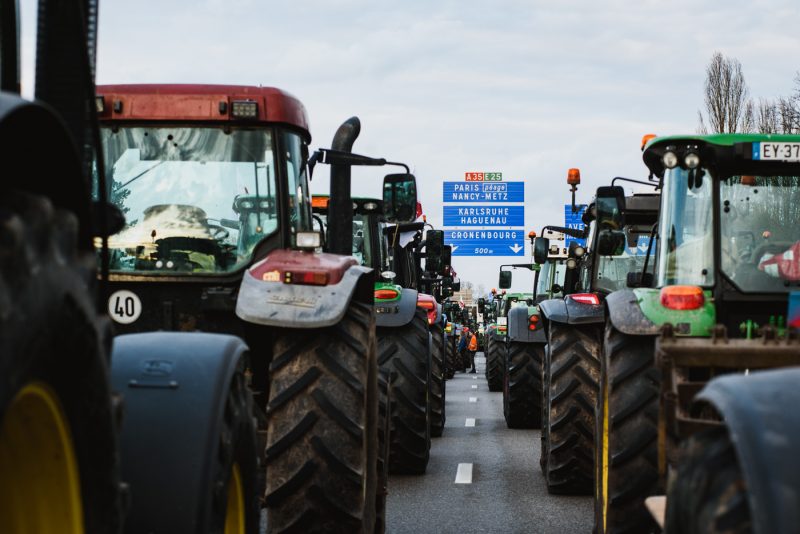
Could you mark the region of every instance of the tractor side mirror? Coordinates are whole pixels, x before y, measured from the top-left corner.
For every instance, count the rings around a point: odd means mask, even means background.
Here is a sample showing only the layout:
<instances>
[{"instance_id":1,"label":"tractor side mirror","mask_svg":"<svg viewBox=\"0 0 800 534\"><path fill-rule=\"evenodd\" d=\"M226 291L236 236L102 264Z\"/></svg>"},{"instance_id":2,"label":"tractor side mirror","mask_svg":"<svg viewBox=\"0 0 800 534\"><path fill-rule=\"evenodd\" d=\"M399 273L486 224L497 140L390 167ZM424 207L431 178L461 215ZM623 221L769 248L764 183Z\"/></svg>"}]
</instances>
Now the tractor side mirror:
<instances>
[{"instance_id":1,"label":"tractor side mirror","mask_svg":"<svg viewBox=\"0 0 800 534\"><path fill-rule=\"evenodd\" d=\"M439 273L444 275L447 269L452 263L452 247L449 245L444 245L443 250L442 260L443 266L442 273Z\"/></svg>"},{"instance_id":2,"label":"tractor side mirror","mask_svg":"<svg viewBox=\"0 0 800 534\"><path fill-rule=\"evenodd\" d=\"M625 251L626 239L624 232L620 230L603 229L598 234L598 242L597 247L598 253L602 256L619 256Z\"/></svg>"},{"instance_id":3,"label":"tractor side mirror","mask_svg":"<svg viewBox=\"0 0 800 534\"><path fill-rule=\"evenodd\" d=\"M444 232L441 230L427 230L425 238L426 260L425 267L425 271L433 273L439 273L444 270Z\"/></svg>"},{"instance_id":4,"label":"tractor side mirror","mask_svg":"<svg viewBox=\"0 0 800 534\"><path fill-rule=\"evenodd\" d=\"M385 175L383 183L383 214L387 221L394 223L412 222L416 219L417 199L416 181L414 175L405 173Z\"/></svg>"},{"instance_id":5,"label":"tractor side mirror","mask_svg":"<svg viewBox=\"0 0 800 534\"><path fill-rule=\"evenodd\" d=\"M455 292L460 291L460 281L461 280L457 281L454 280L451 286L451 297L454 291Z\"/></svg>"},{"instance_id":6,"label":"tractor side mirror","mask_svg":"<svg viewBox=\"0 0 800 534\"><path fill-rule=\"evenodd\" d=\"M604 186L598 188L595 205L597 224L601 230L605 229L620 230L624 224L624 218L625 202L624 189L620 186Z\"/></svg>"},{"instance_id":7,"label":"tractor side mirror","mask_svg":"<svg viewBox=\"0 0 800 534\"><path fill-rule=\"evenodd\" d=\"M537 237L534 244L534 260L536 264L544 264L547 262L549 247L549 238Z\"/></svg>"},{"instance_id":8,"label":"tractor side mirror","mask_svg":"<svg viewBox=\"0 0 800 534\"><path fill-rule=\"evenodd\" d=\"M499 276L498 288L502 289L508 289L511 287L512 275L512 271L500 271Z\"/></svg>"},{"instance_id":9,"label":"tractor side mirror","mask_svg":"<svg viewBox=\"0 0 800 534\"><path fill-rule=\"evenodd\" d=\"M478 299L478 311L483 314L485 310L485 305L486 303L485 298L482 297Z\"/></svg>"}]
</instances>

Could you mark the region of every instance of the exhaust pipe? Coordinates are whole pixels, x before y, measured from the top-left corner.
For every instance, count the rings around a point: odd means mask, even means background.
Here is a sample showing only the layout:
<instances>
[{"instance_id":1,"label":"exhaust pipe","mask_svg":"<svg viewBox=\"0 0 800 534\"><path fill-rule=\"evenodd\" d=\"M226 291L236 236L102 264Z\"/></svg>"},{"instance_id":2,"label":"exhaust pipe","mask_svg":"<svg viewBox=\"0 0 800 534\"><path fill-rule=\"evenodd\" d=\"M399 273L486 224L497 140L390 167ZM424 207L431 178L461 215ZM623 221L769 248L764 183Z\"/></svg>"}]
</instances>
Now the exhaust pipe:
<instances>
[{"instance_id":1,"label":"exhaust pipe","mask_svg":"<svg viewBox=\"0 0 800 534\"><path fill-rule=\"evenodd\" d=\"M330 172L330 197L328 211L328 245L329 252L348 256L352 254L353 233L352 235L353 213L351 190L351 165L332 164ZM360 120L356 117L351 117L341 124L334 136L331 146L332 150L351 152L354 143L360 133Z\"/></svg>"}]
</instances>

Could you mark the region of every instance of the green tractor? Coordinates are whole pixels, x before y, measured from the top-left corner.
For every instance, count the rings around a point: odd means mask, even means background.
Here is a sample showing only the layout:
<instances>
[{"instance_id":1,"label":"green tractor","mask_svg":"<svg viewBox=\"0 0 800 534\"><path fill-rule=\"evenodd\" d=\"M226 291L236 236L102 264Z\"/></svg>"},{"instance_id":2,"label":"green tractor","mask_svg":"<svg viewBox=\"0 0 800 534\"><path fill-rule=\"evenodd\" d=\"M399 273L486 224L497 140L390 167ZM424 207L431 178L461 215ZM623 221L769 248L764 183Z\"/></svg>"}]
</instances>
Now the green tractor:
<instances>
[{"instance_id":1,"label":"green tractor","mask_svg":"<svg viewBox=\"0 0 800 534\"><path fill-rule=\"evenodd\" d=\"M568 246L563 291L565 296L542 301L539 306L547 335L547 350L544 368L544 398L541 461L549 493L591 494L594 488L595 466L595 405L597 400L603 327L606 321L605 299L611 292L635 282L632 278L647 264L647 274L651 277L653 262L647 262L648 239L657 220L659 195L646 193L625 197L623 188L613 185L616 181L629 179L615 178L611 187L598 187L595 201L590 204L583 217L586 226L581 235L588 238L586 248L574 242ZM624 214L624 224L613 225L604 218L603 210L609 196L620 200ZM536 242L534 254L537 262L547 261L548 240L544 238ZM568 235L579 236L574 229L554 228ZM572 177L578 169L571 169Z\"/></svg>"},{"instance_id":2,"label":"green tractor","mask_svg":"<svg viewBox=\"0 0 800 534\"><path fill-rule=\"evenodd\" d=\"M741 134L654 138L644 148L643 159L662 192L660 214L653 248L657 275L652 289L641 283L647 275L644 268L630 280L640 287L618 289L604 300L608 311L600 369L600 389L596 435L597 465L595 500L596 532L650 532L655 527L645 507L646 497L668 490L668 498L647 500L667 532L786 532L796 530L800 480L796 459L800 422L793 407L799 403L797 370L754 371L800 364L800 346L796 329L800 324L796 304L800 281L800 136ZM619 197L610 196L604 206L598 205L598 218L618 227L626 225L624 205ZM607 229L608 240L615 241L616 229Z\"/></svg>"}]
</instances>

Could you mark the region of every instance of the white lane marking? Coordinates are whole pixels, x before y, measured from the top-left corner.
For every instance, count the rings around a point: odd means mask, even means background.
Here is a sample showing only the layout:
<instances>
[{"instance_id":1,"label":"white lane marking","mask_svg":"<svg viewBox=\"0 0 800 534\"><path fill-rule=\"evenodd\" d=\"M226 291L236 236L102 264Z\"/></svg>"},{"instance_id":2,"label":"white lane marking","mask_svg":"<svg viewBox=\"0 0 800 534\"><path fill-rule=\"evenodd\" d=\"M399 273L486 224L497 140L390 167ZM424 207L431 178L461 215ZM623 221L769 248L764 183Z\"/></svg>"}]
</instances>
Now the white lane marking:
<instances>
[{"instance_id":1,"label":"white lane marking","mask_svg":"<svg viewBox=\"0 0 800 534\"><path fill-rule=\"evenodd\" d=\"M473 378L472 376L473 380L477 380L477 376L473 376Z\"/></svg>"},{"instance_id":2,"label":"white lane marking","mask_svg":"<svg viewBox=\"0 0 800 534\"><path fill-rule=\"evenodd\" d=\"M473 463L459 463L458 466L455 481L456 484L472 484L472 479Z\"/></svg>"},{"instance_id":3,"label":"white lane marking","mask_svg":"<svg viewBox=\"0 0 800 534\"><path fill-rule=\"evenodd\" d=\"M472 403L476 403L477 401L477 397L469 397L469 402Z\"/></svg>"},{"instance_id":4,"label":"white lane marking","mask_svg":"<svg viewBox=\"0 0 800 534\"><path fill-rule=\"evenodd\" d=\"M475 427L476 423L476 419L474 418L466 418L465 425L465 427Z\"/></svg>"},{"instance_id":5,"label":"white lane marking","mask_svg":"<svg viewBox=\"0 0 800 534\"><path fill-rule=\"evenodd\" d=\"M476 385L472 385L471 388L474 389L478 389L478 386Z\"/></svg>"}]
</instances>

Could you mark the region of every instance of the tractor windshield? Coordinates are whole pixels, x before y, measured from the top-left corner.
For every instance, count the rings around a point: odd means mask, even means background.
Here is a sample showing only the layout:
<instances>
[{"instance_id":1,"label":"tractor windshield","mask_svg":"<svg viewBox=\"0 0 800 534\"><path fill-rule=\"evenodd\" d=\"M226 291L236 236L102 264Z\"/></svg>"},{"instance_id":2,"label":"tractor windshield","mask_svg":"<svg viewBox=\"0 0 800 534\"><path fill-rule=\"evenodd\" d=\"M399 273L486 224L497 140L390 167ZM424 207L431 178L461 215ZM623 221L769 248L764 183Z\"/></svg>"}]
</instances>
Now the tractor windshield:
<instances>
[{"instance_id":1,"label":"tractor windshield","mask_svg":"<svg viewBox=\"0 0 800 534\"><path fill-rule=\"evenodd\" d=\"M641 273L643 269L649 242L649 232L645 233L646 228L636 227L624 227L626 238L626 247L621 255L613 256L598 256L598 263L595 273L596 277L595 286L599 290L611 292L627 287L627 275L634 272ZM651 251L651 256L648 262L648 273L653 273L655 263L654 258L656 249L654 245Z\"/></svg>"},{"instance_id":2,"label":"tractor windshield","mask_svg":"<svg viewBox=\"0 0 800 534\"><path fill-rule=\"evenodd\" d=\"M721 270L742 292L781 292L800 287L800 178L793 176L734 176L720 182L720 196Z\"/></svg>"},{"instance_id":3,"label":"tractor windshield","mask_svg":"<svg viewBox=\"0 0 800 534\"><path fill-rule=\"evenodd\" d=\"M191 127L116 127L103 127L101 132L106 161L107 182L110 199L125 215L127 223L122 231L109 238L110 268L115 271L173 274L230 272L246 264L256 243L278 229L278 214L273 137L269 130L252 130ZM303 218L299 205L294 219Z\"/></svg>"},{"instance_id":4,"label":"tractor windshield","mask_svg":"<svg viewBox=\"0 0 800 534\"><path fill-rule=\"evenodd\" d=\"M549 298L554 298L560 295L562 291L557 291L553 292L553 287L556 283L560 289L566 269L566 262L562 259L552 259L541 265L536 292L537 298L541 298L545 296Z\"/></svg>"},{"instance_id":5,"label":"tractor windshield","mask_svg":"<svg viewBox=\"0 0 800 534\"><path fill-rule=\"evenodd\" d=\"M714 280L712 194L713 182L707 170L696 170L693 174L690 188L689 171L679 168L667 170L664 179L659 226L660 241L658 249L658 287L679 284L711 286Z\"/></svg>"}]
</instances>

